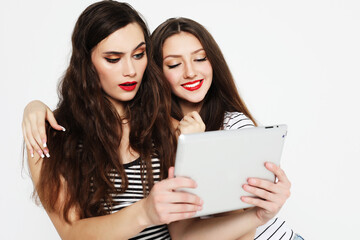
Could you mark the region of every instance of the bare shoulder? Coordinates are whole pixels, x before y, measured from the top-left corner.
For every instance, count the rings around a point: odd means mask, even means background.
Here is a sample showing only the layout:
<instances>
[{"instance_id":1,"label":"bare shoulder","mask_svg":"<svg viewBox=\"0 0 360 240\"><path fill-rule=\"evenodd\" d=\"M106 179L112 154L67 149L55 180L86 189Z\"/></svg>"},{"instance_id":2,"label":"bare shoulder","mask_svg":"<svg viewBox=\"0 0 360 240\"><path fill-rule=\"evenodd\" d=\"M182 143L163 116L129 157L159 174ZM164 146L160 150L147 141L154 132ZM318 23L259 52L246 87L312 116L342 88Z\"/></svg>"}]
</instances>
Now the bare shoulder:
<instances>
[{"instance_id":1,"label":"bare shoulder","mask_svg":"<svg viewBox=\"0 0 360 240\"><path fill-rule=\"evenodd\" d=\"M65 185L66 184L64 178L61 177L61 185L60 190L58 193L58 200L56 206L54 206L54 210L50 211L49 209L45 208L47 213L59 234L63 239L70 234L71 227L73 223L80 219L78 212L73 206L70 210L68 216L70 222L66 222L62 215L63 205L66 196ZM48 160L41 158L35 151L33 158L30 153L27 153L27 159L30 172L34 186L35 191L40 180L43 161ZM41 197L40 199L41 203L42 201Z\"/></svg>"}]
</instances>

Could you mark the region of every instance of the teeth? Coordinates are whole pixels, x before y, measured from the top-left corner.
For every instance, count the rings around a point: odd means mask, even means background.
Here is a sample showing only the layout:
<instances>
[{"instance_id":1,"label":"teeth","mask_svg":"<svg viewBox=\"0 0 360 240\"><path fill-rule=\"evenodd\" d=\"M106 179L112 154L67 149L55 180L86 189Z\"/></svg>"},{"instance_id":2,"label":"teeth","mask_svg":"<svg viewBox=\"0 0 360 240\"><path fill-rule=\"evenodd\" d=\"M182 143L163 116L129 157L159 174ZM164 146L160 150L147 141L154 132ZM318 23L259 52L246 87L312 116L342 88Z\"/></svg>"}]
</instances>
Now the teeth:
<instances>
[{"instance_id":1,"label":"teeth","mask_svg":"<svg viewBox=\"0 0 360 240\"><path fill-rule=\"evenodd\" d=\"M192 84L188 84L182 86L189 88L194 87L200 84L201 81L199 81Z\"/></svg>"}]
</instances>

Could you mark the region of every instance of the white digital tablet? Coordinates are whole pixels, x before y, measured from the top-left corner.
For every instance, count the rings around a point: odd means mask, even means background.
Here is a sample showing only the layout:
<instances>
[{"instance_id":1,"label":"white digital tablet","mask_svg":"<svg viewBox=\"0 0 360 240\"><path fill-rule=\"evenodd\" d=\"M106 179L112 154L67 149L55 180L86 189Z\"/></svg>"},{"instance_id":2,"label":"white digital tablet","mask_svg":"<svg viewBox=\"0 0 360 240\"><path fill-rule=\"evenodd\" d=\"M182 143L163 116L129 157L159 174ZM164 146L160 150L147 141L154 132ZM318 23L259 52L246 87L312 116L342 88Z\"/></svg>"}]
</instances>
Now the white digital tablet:
<instances>
[{"instance_id":1,"label":"white digital tablet","mask_svg":"<svg viewBox=\"0 0 360 240\"><path fill-rule=\"evenodd\" d=\"M185 188L180 190L193 193L199 196L204 202L202 210L197 212L195 217L230 211L252 206L241 201L240 196L252 196L242 189L242 185L246 183L249 177L253 177L275 181L275 175L267 170L264 165L265 162L272 162L279 165L285 138L287 134L287 125L275 125L273 126L248 128L244 129L212 131L201 133L179 135L175 166L175 176L189 177L197 182L197 189L189 189Z\"/></svg>"}]
</instances>

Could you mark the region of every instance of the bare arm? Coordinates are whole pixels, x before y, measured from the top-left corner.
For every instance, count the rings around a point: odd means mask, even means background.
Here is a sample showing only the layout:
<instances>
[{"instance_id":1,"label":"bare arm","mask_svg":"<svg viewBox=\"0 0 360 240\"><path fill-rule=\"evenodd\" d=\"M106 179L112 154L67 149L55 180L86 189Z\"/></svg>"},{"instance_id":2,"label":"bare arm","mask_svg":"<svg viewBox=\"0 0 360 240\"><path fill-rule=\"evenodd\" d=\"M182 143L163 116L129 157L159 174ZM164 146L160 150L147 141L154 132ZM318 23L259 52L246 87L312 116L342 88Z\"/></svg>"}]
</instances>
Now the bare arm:
<instances>
[{"instance_id":1,"label":"bare arm","mask_svg":"<svg viewBox=\"0 0 360 240\"><path fill-rule=\"evenodd\" d=\"M193 194L177 193L172 190L184 187L194 188L195 184L192 180L184 178L177 179L166 179L155 184L148 197L137 202L113 214L97 217L83 219L79 219L79 215L75 208L71 209L69 216L71 224L67 223L62 216L63 197L66 193L64 189L65 181L63 181L61 189L59 193L59 201L55 211L46 210L57 231L62 239L128 239L134 236L148 226L164 224L194 216L197 210L201 209L201 200ZM42 162L47 160L42 158L35 152L34 158L28 152L28 161L31 174L35 187L39 181Z\"/></svg>"},{"instance_id":2,"label":"bare arm","mask_svg":"<svg viewBox=\"0 0 360 240\"><path fill-rule=\"evenodd\" d=\"M198 218L180 221L169 224L169 229L173 240L183 239L205 239L209 240L228 239L237 239L241 236L245 237L244 234L252 234L254 230L258 226L263 223L256 217L256 209L251 209L241 214L233 214L225 216L202 219Z\"/></svg>"}]
</instances>

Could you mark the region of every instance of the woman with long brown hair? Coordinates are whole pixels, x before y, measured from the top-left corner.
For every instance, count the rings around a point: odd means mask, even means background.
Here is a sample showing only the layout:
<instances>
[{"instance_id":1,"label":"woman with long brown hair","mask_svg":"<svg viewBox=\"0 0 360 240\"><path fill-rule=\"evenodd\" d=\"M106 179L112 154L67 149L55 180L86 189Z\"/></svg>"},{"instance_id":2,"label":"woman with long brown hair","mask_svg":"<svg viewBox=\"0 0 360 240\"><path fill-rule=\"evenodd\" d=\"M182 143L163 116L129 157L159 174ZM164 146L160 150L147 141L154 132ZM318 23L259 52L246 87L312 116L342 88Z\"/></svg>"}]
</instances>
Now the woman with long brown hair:
<instances>
[{"instance_id":1,"label":"woman with long brown hair","mask_svg":"<svg viewBox=\"0 0 360 240\"><path fill-rule=\"evenodd\" d=\"M192 118L192 121L202 124L202 119L206 127L206 131L222 129L226 130L253 127L257 125L255 121L238 92L233 77L220 49L215 40L205 27L195 21L185 18L171 18L166 21L156 28L152 34L153 52L154 59L158 66L162 68L164 73L172 88L172 117L178 120L180 128L190 116L198 115L202 117ZM254 198L242 197L243 201L255 205L257 214L264 224L243 238L256 239L302 239L300 235L296 234L286 225L285 221L278 218L268 219L268 213L282 206L290 195L290 183L283 170L274 164L266 163L266 168L274 173L278 179L277 183L252 178L248 179L248 184L243 186L244 190L261 198ZM170 229L174 226L180 228L184 225L191 224L191 220L186 220L179 223L170 224ZM237 211L230 214L239 214Z\"/></svg>"},{"instance_id":2,"label":"woman with long brown hair","mask_svg":"<svg viewBox=\"0 0 360 240\"><path fill-rule=\"evenodd\" d=\"M63 131L56 131L48 125L46 129L48 150L46 159L41 158L42 153L28 150L28 162L35 191L62 239L128 239L133 237L151 239L170 239L166 223L190 217L201 208L201 200L196 196L185 193L176 193L172 190L181 187L195 187L195 183L187 178L165 179L169 168L173 163L175 138L170 127L170 92L166 80L162 79L161 71L148 56L150 47L149 34L146 24L135 10L128 4L110 1L105 1L91 4L79 17L72 34L72 54L70 62L59 88L60 101L54 113L64 126ZM25 135L27 144L30 139Z\"/></svg>"},{"instance_id":3,"label":"woman with long brown hair","mask_svg":"<svg viewBox=\"0 0 360 240\"><path fill-rule=\"evenodd\" d=\"M190 81L180 87L194 91L201 89L201 94L205 97L209 88L214 90L211 91L213 97L208 97L205 102L200 95L201 106L195 101L195 105L185 97L179 97L180 93L173 83L172 85L172 113L174 118L182 121L176 126L182 133L187 132L189 128L197 131L202 128L205 129L201 119L194 110L198 110L200 114L205 120L207 130L217 130L222 128L224 120L224 115L228 111L240 111L246 113L251 118L250 114L241 100L238 96L232 77L228 82L221 77L219 71L226 71L227 66L224 60L217 62L219 68L213 68L208 65L204 70L205 73L203 79ZM221 217L205 219L198 219L198 218L174 222L169 225L172 238L180 237L192 239L208 239L215 238L230 239L242 237L248 239L253 237L251 234L247 236L243 235L263 224L277 213L286 199L286 187L278 194L274 194L278 199L271 201L259 201L255 198L244 198L243 200L258 206L258 208ZM30 119L30 114L36 112L35 116L42 122L41 112L45 114L43 110L43 104L38 102L26 108L24 115L25 132L28 132L29 141L41 143L41 134L45 139L45 134L40 133L36 130L31 132L29 131L31 123L36 125L36 121ZM152 47L152 55L154 55L158 65L167 73L165 68L176 69L179 63L169 64L166 58L166 66L164 65L162 48L165 47L165 40L176 34L170 34L166 37L161 37L164 41L159 43L157 39L159 29L163 29L163 24L154 32L153 38L154 42L159 45ZM200 51L196 51L196 56L193 60L199 63L205 63L207 50L213 47L214 41L207 44L206 52L202 47ZM286 175L282 174L280 168L273 166L268 169L276 174L283 181L287 181ZM52 117L50 111L47 107L46 110L51 125L60 130L61 128ZM260 189L259 184L253 184L247 187L247 191L254 193ZM217 88L221 81L229 85L225 87L219 92ZM169 173L169 180L173 179L172 169ZM253 124L250 119L243 120L253 126ZM211 54L216 56L220 53L220 50ZM167 78L171 84L172 78L167 74ZM212 72L214 71L214 80L217 75L218 79L213 81ZM186 111L194 106L197 107L191 111ZM230 108L224 108L224 104L230 105ZM33 143L34 148L39 147L37 143ZM182 49L185 44L177 44ZM225 96L227 91L230 91L231 95ZM228 73L227 77L231 76L230 72L227 68ZM208 87L208 89L204 88L199 87L199 85ZM31 142L27 146L31 149ZM37 111L36 106L41 110ZM160 62L158 57L161 56ZM46 147L42 148L47 151ZM215 83L215 87L211 85ZM41 129L41 126L36 128ZM195 125L199 127L192 127Z\"/></svg>"}]
</instances>

